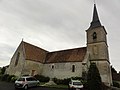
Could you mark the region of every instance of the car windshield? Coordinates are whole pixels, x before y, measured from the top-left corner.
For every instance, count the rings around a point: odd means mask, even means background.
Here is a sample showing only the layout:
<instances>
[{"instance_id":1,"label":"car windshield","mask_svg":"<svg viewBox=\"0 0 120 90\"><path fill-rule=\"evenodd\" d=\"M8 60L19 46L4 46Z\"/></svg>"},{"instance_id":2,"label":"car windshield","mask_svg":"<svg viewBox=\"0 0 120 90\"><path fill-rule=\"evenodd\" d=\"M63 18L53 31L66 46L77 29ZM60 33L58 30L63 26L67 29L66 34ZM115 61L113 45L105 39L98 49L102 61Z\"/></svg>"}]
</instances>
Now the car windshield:
<instances>
[{"instance_id":1,"label":"car windshield","mask_svg":"<svg viewBox=\"0 0 120 90\"><path fill-rule=\"evenodd\" d=\"M19 78L18 81L25 81L25 78Z\"/></svg>"},{"instance_id":2,"label":"car windshield","mask_svg":"<svg viewBox=\"0 0 120 90\"><path fill-rule=\"evenodd\" d=\"M73 82L73 85L81 85L81 82Z\"/></svg>"}]
</instances>

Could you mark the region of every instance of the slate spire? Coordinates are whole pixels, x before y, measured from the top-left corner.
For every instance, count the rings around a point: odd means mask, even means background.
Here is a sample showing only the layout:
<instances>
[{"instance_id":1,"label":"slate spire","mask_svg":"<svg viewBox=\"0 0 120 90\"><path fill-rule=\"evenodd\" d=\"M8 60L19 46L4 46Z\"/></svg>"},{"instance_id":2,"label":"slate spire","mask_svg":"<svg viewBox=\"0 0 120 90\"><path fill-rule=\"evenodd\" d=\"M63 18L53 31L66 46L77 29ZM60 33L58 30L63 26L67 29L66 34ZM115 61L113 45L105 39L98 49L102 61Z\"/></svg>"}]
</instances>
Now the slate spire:
<instances>
[{"instance_id":1,"label":"slate spire","mask_svg":"<svg viewBox=\"0 0 120 90\"><path fill-rule=\"evenodd\" d=\"M98 15L96 5L95 3L94 5L93 18L91 23L90 28L93 28L101 26L101 25Z\"/></svg>"}]
</instances>

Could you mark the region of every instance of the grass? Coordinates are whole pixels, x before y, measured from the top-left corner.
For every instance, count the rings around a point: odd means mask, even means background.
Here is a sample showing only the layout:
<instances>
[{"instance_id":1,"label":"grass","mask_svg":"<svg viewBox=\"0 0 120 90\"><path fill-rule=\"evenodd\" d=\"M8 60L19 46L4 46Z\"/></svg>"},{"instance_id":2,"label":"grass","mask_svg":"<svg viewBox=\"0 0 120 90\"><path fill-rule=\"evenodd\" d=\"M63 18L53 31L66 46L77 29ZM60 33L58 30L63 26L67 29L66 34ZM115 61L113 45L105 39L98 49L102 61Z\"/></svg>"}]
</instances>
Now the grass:
<instances>
[{"instance_id":1,"label":"grass","mask_svg":"<svg viewBox=\"0 0 120 90\"><path fill-rule=\"evenodd\" d=\"M52 86L48 86L46 87L58 88L68 88L68 85L50 85Z\"/></svg>"},{"instance_id":2,"label":"grass","mask_svg":"<svg viewBox=\"0 0 120 90\"><path fill-rule=\"evenodd\" d=\"M47 85L49 86L44 86L42 87L46 87L57 88L68 88L68 85ZM40 82L40 86L44 85L46 83L44 82Z\"/></svg>"},{"instance_id":3,"label":"grass","mask_svg":"<svg viewBox=\"0 0 120 90\"><path fill-rule=\"evenodd\" d=\"M40 82L40 86L45 84L45 82Z\"/></svg>"}]
</instances>

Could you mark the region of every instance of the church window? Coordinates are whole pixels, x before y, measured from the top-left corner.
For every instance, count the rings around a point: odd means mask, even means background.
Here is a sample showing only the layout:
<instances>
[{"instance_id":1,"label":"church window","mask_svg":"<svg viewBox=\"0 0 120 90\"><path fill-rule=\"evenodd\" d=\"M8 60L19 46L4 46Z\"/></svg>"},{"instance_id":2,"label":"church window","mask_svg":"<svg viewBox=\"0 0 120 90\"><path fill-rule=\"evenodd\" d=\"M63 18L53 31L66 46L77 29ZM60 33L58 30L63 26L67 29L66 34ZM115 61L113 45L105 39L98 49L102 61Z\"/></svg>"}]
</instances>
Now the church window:
<instances>
[{"instance_id":1,"label":"church window","mask_svg":"<svg viewBox=\"0 0 120 90\"><path fill-rule=\"evenodd\" d=\"M15 63L15 66L17 66L20 55L20 53L18 51Z\"/></svg>"},{"instance_id":2,"label":"church window","mask_svg":"<svg viewBox=\"0 0 120 90\"><path fill-rule=\"evenodd\" d=\"M97 35L95 31L92 36L93 36L93 40L96 39L97 39Z\"/></svg>"},{"instance_id":3,"label":"church window","mask_svg":"<svg viewBox=\"0 0 120 90\"><path fill-rule=\"evenodd\" d=\"M75 65L72 65L72 72L75 72Z\"/></svg>"},{"instance_id":4,"label":"church window","mask_svg":"<svg viewBox=\"0 0 120 90\"><path fill-rule=\"evenodd\" d=\"M51 68L54 69L54 65L52 65Z\"/></svg>"}]
</instances>

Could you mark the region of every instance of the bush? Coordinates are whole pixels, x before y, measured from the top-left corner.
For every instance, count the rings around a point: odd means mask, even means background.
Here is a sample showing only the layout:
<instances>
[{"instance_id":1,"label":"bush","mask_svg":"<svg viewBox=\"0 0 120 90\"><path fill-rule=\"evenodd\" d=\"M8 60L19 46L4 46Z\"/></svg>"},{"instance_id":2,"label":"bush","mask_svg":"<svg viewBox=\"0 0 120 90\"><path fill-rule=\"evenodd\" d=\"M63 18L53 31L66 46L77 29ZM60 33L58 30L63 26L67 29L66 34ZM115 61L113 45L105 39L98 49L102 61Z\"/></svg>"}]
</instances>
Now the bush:
<instances>
[{"instance_id":1,"label":"bush","mask_svg":"<svg viewBox=\"0 0 120 90\"><path fill-rule=\"evenodd\" d=\"M16 79L17 81L17 77L15 75L3 74L5 75L0 75L0 80L3 81L11 82L15 82Z\"/></svg>"},{"instance_id":2,"label":"bush","mask_svg":"<svg viewBox=\"0 0 120 90\"><path fill-rule=\"evenodd\" d=\"M15 82L17 79L17 77L15 76L11 78L11 82Z\"/></svg>"},{"instance_id":3,"label":"bush","mask_svg":"<svg viewBox=\"0 0 120 90\"><path fill-rule=\"evenodd\" d=\"M57 84L60 85L60 84L64 85L68 85L71 79L72 78L62 79L53 78L52 80Z\"/></svg>"},{"instance_id":4,"label":"bush","mask_svg":"<svg viewBox=\"0 0 120 90\"><path fill-rule=\"evenodd\" d=\"M7 78L8 83L9 82L13 82L11 80L14 76L15 78L15 75L9 75Z\"/></svg>"},{"instance_id":5,"label":"bush","mask_svg":"<svg viewBox=\"0 0 120 90\"><path fill-rule=\"evenodd\" d=\"M34 77L41 82L47 82L51 79L48 77L46 77L42 75L35 75Z\"/></svg>"},{"instance_id":6,"label":"bush","mask_svg":"<svg viewBox=\"0 0 120 90\"><path fill-rule=\"evenodd\" d=\"M77 80L83 80L82 77L73 77L70 79Z\"/></svg>"},{"instance_id":7,"label":"bush","mask_svg":"<svg viewBox=\"0 0 120 90\"><path fill-rule=\"evenodd\" d=\"M3 81L7 81L7 79L9 76L9 74L4 74L3 76L2 74L1 80Z\"/></svg>"},{"instance_id":8,"label":"bush","mask_svg":"<svg viewBox=\"0 0 120 90\"><path fill-rule=\"evenodd\" d=\"M113 86L116 87L120 88L120 84L117 82L113 81Z\"/></svg>"},{"instance_id":9,"label":"bush","mask_svg":"<svg viewBox=\"0 0 120 90\"><path fill-rule=\"evenodd\" d=\"M0 74L4 75L3 74L5 73L6 67L2 67L1 70Z\"/></svg>"},{"instance_id":10,"label":"bush","mask_svg":"<svg viewBox=\"0 0 120 90\"><path fill-rule=\"evenodd\" d=\"M0 75L0 82L2 79L3 75Z\"/></svg>"},{"instance_id":11,"label":"bush","mask_svg":"<svg viewBox=\"0 0 120 90\"><path fill-rule=\"evenodd\" d=\"M102 84L102 90L111 90L109 86L106 86L103 82Z\"/></svg>"},{"instance_id":12,"label":"bush","mask_svg":"<svg viewBox=\"0 0 120 90\"><path fill-rule=\"evenodd\" d=\"M67 85L68 85L71 79L76 80L82 80L82 78L80 77L71 77L73 78L69 78L61 79L53 78L53 80L56 84L60 85L58 84Z\"/></svg>"}]
</instances>

